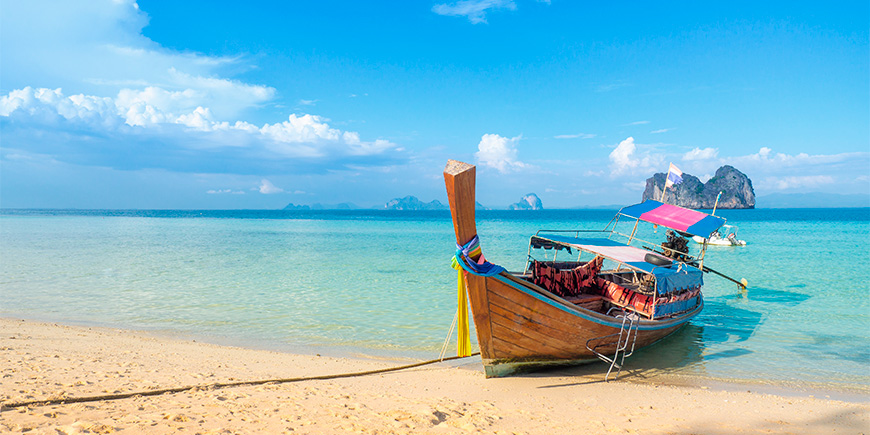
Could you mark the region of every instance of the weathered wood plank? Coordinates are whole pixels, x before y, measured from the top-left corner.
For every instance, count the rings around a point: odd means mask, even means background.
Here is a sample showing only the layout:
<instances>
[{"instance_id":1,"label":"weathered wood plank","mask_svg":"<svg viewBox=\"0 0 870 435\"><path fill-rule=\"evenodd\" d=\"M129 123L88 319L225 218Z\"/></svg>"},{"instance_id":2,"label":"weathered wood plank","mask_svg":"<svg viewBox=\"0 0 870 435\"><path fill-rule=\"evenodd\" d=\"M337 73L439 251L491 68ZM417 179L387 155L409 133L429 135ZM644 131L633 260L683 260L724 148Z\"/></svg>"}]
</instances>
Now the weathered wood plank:
<instances>
[{"instance_id":1,"label":"weathered wood plank","mask_svg":"<svg viewBox=\"0 0 870 435\"><path fill-rule=\"evenodd\" d=\"M498 354L507 355L500 358L522 358L539 357L543 359L570 359L574 357L574 353L562 350L546 348L534 339L516 331L505 327L494 322L492 326L494 335L512 346L501 350Z\"/></svg>"},{"instance_id":2,"label":"weathered wood plank","mask_svg":"<svg viewBox=\"0 0 870 435\"><path fill-rule=\"evenodd\" d=\"M514 355L533 355L537 354L533 350L524 348L518 344L510 342L498 337L492 337L493 357L490 359L497 359L518 358Z\"/></svg>"},{"instance_id":3,"label":"weathered wood plank","mask_svg":"<svg viewBox=\"0 0 870 435\"><path fill-rule=\"evenodd\" d=\"M534 349L541 351L541 353L558 352L563 352L571 354L575 354L581 351L581 347L585 348L584 344L578 347L575 340L566 339L555 330L544 325L533 322L519 323L511 321L507 316L506 318L498 308L491 312L492 323L516 332L519 334L534 340L536 344Z\"/></svg>"},{"instance_id":4,"label":"weathered wood plank","mask_svg":"<svg viewBox=\"0 0 870 435\"><path fill-rule=\"evenodd\" d=\"M620 328L600 324L586 320L548 304L502 282L488 284L490 307L491 314L497 312L504 318L514 320L515 328L522 329L528 328L533 329L539 334L552 335L546 344L560 348L573 348L583 355L587 355L585 345L587 340L612 334L618 333ZM648 345L671 333L683 324L679 323L670 328L649 331L639 330L636 346L639 348ZM609 345L601 348L605 353L613 351L613 346ZM528 323L516 323L516 317L528 319ZM562 340L565 344L556 344L555 340ZM499 336L493 331L493 337Z\"/></svg>"},{"instance_id":5,"label":"weathered wood plank","mask_svg":"<svg viewBox=\"0 0 870 435\"><path fill-rule=\"evenodd\" d=\"M497 321L503 325L525 332L528 331L530 336L537 337L543 342L550 346L561 349L570 350L576 350L578 342L582 346L590 337L576 325L571 328L560 328L554 327L549 323L540 321L545 319L534 319L522 314L507 310L497 305L491 305L491 315L494 323Z\"/></svg>"},{"instance_id":6,"label":"weathered wood plank","mask_svg":"<svg viewBox=\"0 0 870 435\"><path fill-rule=\"evenodd\" d=\"M443 173L453 222L456 240L459 245L464 245L472 239L477 234L475 218L475 183L476 175L474 166L461 162L449 160ZM488 301L486 291L486 278L476 276L466 273L466 286L482 358L492 358L491 334Z\"/></svg>"}]
</instances>

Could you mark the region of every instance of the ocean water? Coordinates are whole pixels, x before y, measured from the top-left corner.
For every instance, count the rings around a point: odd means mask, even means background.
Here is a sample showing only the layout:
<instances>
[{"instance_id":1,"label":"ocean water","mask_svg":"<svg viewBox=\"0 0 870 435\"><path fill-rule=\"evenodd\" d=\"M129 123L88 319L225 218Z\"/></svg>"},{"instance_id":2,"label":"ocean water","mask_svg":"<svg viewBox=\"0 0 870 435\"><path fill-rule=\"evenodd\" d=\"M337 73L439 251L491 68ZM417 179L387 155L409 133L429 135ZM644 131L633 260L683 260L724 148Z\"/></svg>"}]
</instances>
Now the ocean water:
<instances>
[{"instance_id":1,"label":"ocean water","mask_svg":"<svg viewBox=\"0 0 870 435\"><path fill-rule=\"evenodd\" d=\"M456 272L449 267L455 244L449 212L333 211L113 211L3 210L0 214L0 316L153 331L225 344L307 353L355 354L436 358L456 311ZM720 212L748 243L747 247L710 247L704 264L728 275L750 281L745 293L729 281L705 274L705 311L678 333L630 358L627 367L646 372L777 385L868 390L870 368L870 209L758 209ZM528 237L539 229L601 229L613 218L614 210L550 210L537 212L478 211L478 230L487 259L515 271L525 266ZM642 232L644 239L662 241L664 230Z\"/></svg>"}]
</instances>

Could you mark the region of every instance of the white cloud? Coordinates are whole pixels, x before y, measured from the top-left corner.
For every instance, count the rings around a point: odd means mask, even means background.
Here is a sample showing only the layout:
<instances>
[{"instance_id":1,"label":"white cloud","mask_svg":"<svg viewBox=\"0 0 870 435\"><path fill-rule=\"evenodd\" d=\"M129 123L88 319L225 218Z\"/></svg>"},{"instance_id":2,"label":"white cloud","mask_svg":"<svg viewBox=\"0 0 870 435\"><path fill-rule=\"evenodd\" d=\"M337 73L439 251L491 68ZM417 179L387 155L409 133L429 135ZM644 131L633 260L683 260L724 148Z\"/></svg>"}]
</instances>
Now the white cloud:
<instances>
[{"instance_id":1,"label":"white cloud","mask_svg":"<svg viewBox=\"0 0 870 435\"><path fill-rule=\"evenodd\" d=\"M620 142L609 155L611 171L611 176L647 174L656 171L658 167L661 167L665 157L659 155L655 155L648 152L643 152L639 153L633 137L630 137Z\"/></svg>"},{"instance_id":2,"label":"white cloud","mask_svg":"<svg viewBox=\"0 0 870 435\"><path fill-rule=\"evenodd\" d=\"M576 134L572 134L560 135L554 136L555 139L590 139L596 137L596 135L594 134L580 133Z\"/></svg>"},{"instance_id":3,"label":"white cloud","mask_svg":"<svg viewBox=\"0 0 870 435\"><path fill-rule=\"evenodd\" d=\"M636 150L633 137L629 137L618 144L614 150L609 155L610 160L616 167L618 171L628 168L632 168L637 166L638 162L633 158Z\"/></svg>"},{"instance_id":4,"label":"white cloud","mask_svg":"<svg viewBox=\"0 0 870 435\"><path fill-rule=\"evenodd\" d=\"M314 106L318 100L312 100L300 99L298 103L299 105L304 106Z\"/></svg>"},{"instance_id":5,"label":"white cloud","mask_svg":"<svg viewBox=\"0 0 870 435\"><path fill-rule=\"evenodd\" d=\"M293 113L283 122L253 123L243 115L273 100L277 91L272 87L235 80L226 73L239 74L255 67L246 56L211 56L165 48L142 34L150 19L133 0L96 0L85 2L53 2L45 0L4 3L0 20L4 41L0 56L3 66L3 87L12 91L0 98L0 115L4 146L25 151L56 155L58 159L79 164L98 164L112 167L181 169L188 172L237 171L251 174L255 167L283 171L291 158L319 159L320 169L351 164L376 165L390 158L372 158L398 148L387 140L363 140L358 133L334 128L324 119L311 114ZM230 153L191 154L189 150L236 150ZM299 100L301 105L313 105L317 100ZM41 88L32 84L50 84L52 88ZM32 141L34 132L43 139ZM296 163L298 168L311 161Z\"/></svg>"},{"instance_id":6,"label":"white cloud","mask_svg":"<svg viewBox=\"0 0 870 435\"><path fill-rule=\"evenodd\" d=\"M505 173L529 166L524 163L517 160L517 156L518 152L516 148L517 143L521 140L522 135L512 138L503 137L497 134L484 134L478 146L479 151L475 154L479 164L494 168L500 172Z\"/></svg>"},{"instance_id":7,"label":"white cloud","mask_svg":"<svg viewBox=\"0 0 870 435\"><path fill-rule=\"evenodd\" d=\"M693 174L711 173L723 165L730 165L750 176L757 194L763 194L767 191L777 191L791 189L799 189L810 191L822 189L833 190L838 185L849 191L857 187L853 185L845 186L846 178L863 173L870 167L870 152L852 152L836 154L813 154L803 153L791 154L776 152L768 147L762 147L755 153L739 156L718 156L718 148L695 149L683 155L683 171Z\"/></svg>"},{"instance_id":8,"label":"white cloud","mask_svg":"<svg viewBox=\"0 0 870 435\"><path fill-rule=\"evenodd\" d=\"M715 159L718 155L718 149L714 148L707 148L701 149L697 147L683 155L682 159L685 161L704 160L708 160Z\"/></svg>"},{"instance_id":9,"label":"white cloud","mask_svg":"<svg viewBox=\"0 0 870 435\"><path fill-rule=\"evenodd\" d=\"M769 177L763 180L764 185L773 190L783 190L800 188L805 189L817 188L824 185L834 183L833 177L825 175L814 175L812 176L797 176L775 177Z\"/></svg>"},{"instance_id":10,"label":"white cloud","mask_svg":"<svg viewBox=\"0 0 870 435\"><path fill-rule=\"evenodd\" d=\"M262 179L260 185L258 189L261 194L275 194L284 192L284 189L277 187L267 179Z\"/></svg>"},{"instance_id":11,"label":"white cloud","mask_svg":"<svg viewBox=\"0 0 870 435\"><path fill-rule=\"evenodd\" d=\"M463 0L450 4L436 4L431 10L437 14L448 16L466 16L470 22L475 24L482 23L487 23L486 18L486 14L488 10L506 9L511 10L516 10L516 5L513 0Z\"/></svg>"},{"instance_id":12,"label":"white cloud","mask_svg":"<svg viewBox=\"0 0 870 435\"><path fill-rule=\"evenodd\" d=\"M15 66L3 70L3 80L5 89L21 89L37 83L46 83L72 92L100 96L119 95L119 102L138 114L138 122L152 122L148 106L167 112L190 111L200 106L207 107L219 118L235 117L243 110L260 105L274 98L275 90L267 86L247 84L221 76L222 70L242 71L247 68L242 57L217 57L166 49L143 35L142 31L150 19L133 0L98 0L81 3L55 2L44 0L30 0L25 2L5 2L0 24L4 31L4 39L15 43L3 44L2 63ZM24 20L20 17L39 17Z\"/></svg>"},{"instance_id":13,"label":"white cloud","mask_svg":"<svg viewBox=\"0 0 870 435\"><path fill-rule=\"evenodd\" d=\"M788 168L805 167L817 167L850 163L851 162L867 162L870 157L870 153L866 152L855 152L827 155L821 154L815 155L811 155L807 153L801 153L793 155L782 153L776 153L770 148L766 147L762 147L757 153L726 159L734 165L743 165L749 167L756 167L760 169L775 170Z\"/></svg>"},{"instance_id":14,"label":"white cloud","mask_svg":"<svg viewBox=\"0 0 870 435\"><path fill-rule=\"evenodd\" d=\"M27 86L0 97L0 122L12 127L43 129L47 131L56 130L62 126L85 136L115 135L122 137L151 137L161 142L166 148L185 149L220 148L224 147L247 148L264 159L301 157L316 158L339 158L343 156L374 156L396 149L396 145L386 140L362 141L358 132L340 130L332 127L321 117L308 114L290 114L286 121L258 127L245 121L228 122L215 120L210 108L197 106L188 111L190 93L176 92L150 87L140 92L122 91L115 99L80 94L66 97L60 89L34 89ZM4 145L11 147L21 146L12 135L6 135ZM123 147L124 143L111 143L112 147Z\"/></svg>"},{"instance_id":15,"label":"white cloud","mask_svg":"<svg viewBox=\"0 0 870 435\"><path fill-rule=\"evenodd\" d=\"M674 130L671 128L662 128L664 129L659 129L651 131L650 130L650 134L659 134L668 132Z\"/></svg>"},{"instance_id":16,"label":"white cloud","mask_svg":"<svg viewBox=\"0 0 870 435\"><path fill-rule=\"evenodd\" d=\"M648 124L651 122L647 120L640 120L642 121L637 121L626 124L623 125L627 126L642 125Z\"/></svg>"},{"instance_id":17,"label":"white cloud","mask_svg":"<svg viewBox=\"0 0 870 435\"><path fill-rule=\"evenodd\" d=\"M323 119L317 116L307 114L300 116L293 114L288 116L288 120L281 123L271 125L267 124L260 130L263 134L270 136L278 142L287 143L315 143L319 141L338 141L341 137L341 131L330 127Z\"/></svg>"}]
</instances>

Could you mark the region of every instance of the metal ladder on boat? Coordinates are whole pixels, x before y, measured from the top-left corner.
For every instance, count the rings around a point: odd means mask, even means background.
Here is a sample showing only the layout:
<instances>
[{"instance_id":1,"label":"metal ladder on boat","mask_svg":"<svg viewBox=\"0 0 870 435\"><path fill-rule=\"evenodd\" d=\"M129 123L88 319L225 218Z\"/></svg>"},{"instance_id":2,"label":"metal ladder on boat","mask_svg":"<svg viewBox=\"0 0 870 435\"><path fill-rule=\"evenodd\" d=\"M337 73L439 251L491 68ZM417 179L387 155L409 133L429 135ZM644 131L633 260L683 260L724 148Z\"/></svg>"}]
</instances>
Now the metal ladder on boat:
<instances>
[{"instance_id":1,"label":"metal ladder on boat","mask_svg":"<svg viewBox=\"0 0 870 435\"><path fill-rule=\"evenodd\" d=\"M637 337L637 332L639 316L634 313L616 316L622 319L620 331L616 333L590 339L586 343L586 348L604 362L610 363L610 366L605 377L605 382L607 382L612 371L616 366L617 372L614 379L618 378L624 363L625 358L633 354ZM616 337L616 343L615 352L612 358L605 355L596 349L613 344L612 338ZM593 347L591 344L597 341Z\"/></svg>"}]
</instances>

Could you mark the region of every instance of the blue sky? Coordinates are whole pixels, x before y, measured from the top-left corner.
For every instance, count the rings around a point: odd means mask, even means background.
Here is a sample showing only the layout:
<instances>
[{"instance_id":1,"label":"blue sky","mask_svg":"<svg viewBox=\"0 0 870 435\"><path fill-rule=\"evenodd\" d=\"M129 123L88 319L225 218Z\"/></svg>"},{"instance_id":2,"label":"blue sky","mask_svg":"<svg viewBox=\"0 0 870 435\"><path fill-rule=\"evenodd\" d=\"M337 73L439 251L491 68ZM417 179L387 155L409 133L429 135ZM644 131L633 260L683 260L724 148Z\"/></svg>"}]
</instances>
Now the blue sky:
<instances>
[{"instance_id":1,"label":"blue sky","mask_svg":"<svg viewBox=\"0 0 870 435\"><path fill-rule=\"evenodd\" d=\"M639 202L646 177L666 171L669 162L706 181L723 163L734 166L751 177L757 194L817 192L870 194L870 7L866 1L840 2L819 9L818 3L786 2L596 2L512 0L373 2L256 2L95 0L87 2L2 2L0 20L0 207L278 209L291 202L299 204L352 202L363 207L380 205L394 197L414 195L425 201L446 200L441 172L448 157L478 164L478 200L487 206L506 206L530 191L538 194L547 208Z\"/></svg>"}]
</instances>

